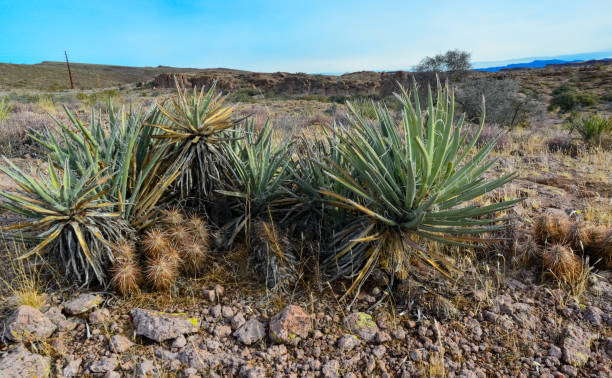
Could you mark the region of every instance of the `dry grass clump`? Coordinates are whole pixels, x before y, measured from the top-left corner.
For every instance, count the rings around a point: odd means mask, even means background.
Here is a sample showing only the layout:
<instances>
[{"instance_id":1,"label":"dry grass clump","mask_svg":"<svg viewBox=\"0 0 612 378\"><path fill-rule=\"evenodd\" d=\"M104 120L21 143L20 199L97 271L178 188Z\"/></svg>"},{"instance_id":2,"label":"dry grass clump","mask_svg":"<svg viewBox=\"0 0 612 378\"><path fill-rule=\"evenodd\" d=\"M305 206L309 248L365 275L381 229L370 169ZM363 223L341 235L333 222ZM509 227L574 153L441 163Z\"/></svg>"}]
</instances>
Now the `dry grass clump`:
<instances>
[{"instance_id":1,"label":"dry grass clump","mask_svg":"<svg viewBox=\"0 0 612 378\"><path fill-rule=\"evenodd\" d=\"M560 152L566 155L568 155L574 158L578 156L579 149L577 144L569 137L558 136L548 139L545 143L549 152Z\"/></svg>"},{"instance_id":2,"label":"dry grass clump","mask_svg":"<svg viewBox=\"0 0 612 378\"><path fill-rule=\"evenodd\" d=\"M297 269L297 260L290 243L289 239L279 234L277 228L273 222L259 220L252 227L251 246L252 250L249 259L255 270L264 280L268 288L272 290L279 290L284 291L297 282L298 278Z\"/></svg>"},{"instance_id":3,"label":"dry grass clump","mask_svg":"<svg viewBox=\"0 0 612 378\"><path fill-rule=\"evenodd\" d=\"M16 242L8 243L2 240L0 247L0 252L5 253L8 260L8 265L4 269L0 270L0 301L0 308L8 307L12 309L23 305L27 305L36 308L41 308L44 304L46 300L46 296L43 290L43 282L41 278L38 262L32 259L25 260L17 258L26 248L22 242Z\"/></svg>"},{"instance_id":4,"label":"dry grass clump","mask_svg":"<svg viewBox=\"0 0 612 378\"><path fill-rule=\"evenodd\" d=\"M544 269L551 272L557 280L572 285L576 283L583 269L582 262L580 258L569 248L561 244L552 244L545 249L542 253L542 262Z\"/></svg>"}]
</instances>

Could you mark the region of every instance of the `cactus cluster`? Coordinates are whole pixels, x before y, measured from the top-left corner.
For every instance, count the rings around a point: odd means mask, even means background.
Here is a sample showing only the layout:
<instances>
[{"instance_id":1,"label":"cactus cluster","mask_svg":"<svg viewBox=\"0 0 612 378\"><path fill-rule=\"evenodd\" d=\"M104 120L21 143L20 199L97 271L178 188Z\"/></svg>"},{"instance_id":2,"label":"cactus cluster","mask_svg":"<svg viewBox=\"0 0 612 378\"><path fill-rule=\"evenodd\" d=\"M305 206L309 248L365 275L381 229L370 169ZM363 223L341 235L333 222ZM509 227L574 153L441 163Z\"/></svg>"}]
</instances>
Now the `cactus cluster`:
<instances>
[{"instance_id":1,"label":"cactus cluster","mask_svg":"<svg viewBox=\"0 0 612 378\"><path fill-rule=\"evenodd\" d=\"M176 207L163 212L162 222L144 232L139 239L138 251L134 243L121 242L114 248L115 262L111 270L112 278L111 282L116 289L124 295L138 291L144 277L154 290L167 291L174 283L181 272L188 273L195 273L202 268L210 248L208 229L206 222L201 218L194 216L187 217Z\"/></svg>"},{"instance_id":2,"label":"cactus cluster","mask_svg":"<svg viewBox=\"0 0 612 378\"><path fill-rule=\"evenodd\" d=\"M571 221L567 215L560 211L548 211L536 220L533 231L536 242L543 247L541 254L544 271L550 272L559 280L570 284L577 281L583 268L583 260L579 255L586 255L597 265L607 269L612 268L612 229L602 226L593 226L577 221Z\"/></svg>"}]
</instances>

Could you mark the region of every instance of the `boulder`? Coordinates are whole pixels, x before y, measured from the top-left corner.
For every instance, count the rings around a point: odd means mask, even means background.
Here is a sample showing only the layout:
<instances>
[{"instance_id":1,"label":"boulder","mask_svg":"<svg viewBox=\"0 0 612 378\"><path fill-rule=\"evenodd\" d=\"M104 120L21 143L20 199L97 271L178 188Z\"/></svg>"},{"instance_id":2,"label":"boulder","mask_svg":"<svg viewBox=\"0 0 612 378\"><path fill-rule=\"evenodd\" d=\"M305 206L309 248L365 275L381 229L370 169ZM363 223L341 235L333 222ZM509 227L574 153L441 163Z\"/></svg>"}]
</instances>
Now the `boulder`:
<instances>
[{"instance_id":1,"label":"boulder","mask_svg":"<svg viewBox=\"0 0 612 378\"><path fill-rule=\"evenodd\" d=\"M134 328L137 335L143 336L155 341L160 342L167 340L174 339L181 335L198 332L199 327L199 323L197 318L190 318L183 314L166 313L142 309L135 309L130 312L133 319Z\"/></svg>"},{"instance_id":2,"label":"boulder","mask_svg":"<svg viewBox=\"0 0 612 378\"><path fill-rule=\"evenodd\" d=\"M37 309L26 305L22 305L14 312L8 320L7 332L6 337L13 341L20 341L29 338L44 339L50 336L57 328L55 324Z\"/></svg>"},{"instance_id":3,"label":"boulder","mask_svg":"<svg viewBox=\"0 0 612 378\"><path fill-rule=\"evenodd\" d=\"M234 336L242 343L246 345L250 345L260 340L264 337L265 333L265 328L262 323L255 319L251 319L244 324L244 325L234 332Z\"/></svg>"},{"instance_id":4,"label":"boulder","mask_svg":"<svg viewBox=\"0 0 612 378\"><path fill-rule=\"evenodd\" d=\"M87 312L91 310L96 307L103 302L103 298L101 296L87 293L89 294L81 294L75 298L65 303L64 308L65 312L70 315L79 315Z\"/></svg>"},{"instance_id":5,"label":"boulder","mask_svg":"<svg viewBox=\"0 0 612 378\"><path fill-rule=\"evenodd\" d=\"M345 317L344 322L345 325L349 331L357 335L361 338L366 341L372 341L374 340L379 329L377 325L373 320L372 316L368 314L361 312L354 312Z\"/></svg>"},{"instance_id":6,"label":"boulder","mask_svg":"<svg viewBox=\"0 0 612 378\"><path fill-rule=\"evenodd\" d=\"M20 344L17 348L0 359L0 368L1 376L5 378L11 378L34 377L41 378L48 377L50 372L50 358L41 356L27 351L24 346Z\"/></svg>"},{"instance_id":7,"label":"boulder","mask_svg":"<svg viewBox=\"0 0 612 378\"><path fill-rule=\"evenodd\" d=\"M312 320L310 315L301 307L294 305L289 305L271 319L270 324L270 336L272 340L279 343L292 344L296 345L300 338L306 338L312 329Z\"/></svg>"}]
</instances>

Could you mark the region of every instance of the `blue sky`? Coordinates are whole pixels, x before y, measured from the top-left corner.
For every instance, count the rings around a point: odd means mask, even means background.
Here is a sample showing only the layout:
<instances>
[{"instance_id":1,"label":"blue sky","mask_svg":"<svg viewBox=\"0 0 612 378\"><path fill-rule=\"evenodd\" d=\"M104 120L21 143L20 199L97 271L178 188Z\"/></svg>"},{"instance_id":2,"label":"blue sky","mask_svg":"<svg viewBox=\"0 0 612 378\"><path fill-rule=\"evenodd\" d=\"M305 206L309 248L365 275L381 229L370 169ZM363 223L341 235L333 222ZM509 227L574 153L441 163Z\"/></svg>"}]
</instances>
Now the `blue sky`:
<instances>
[{"instance_id":1,"label":"blue sky","mask_svg":"<svg viewBox=\"0 0 612 378\"><path fill-rule=\"evenodd\" d=\"M176 0L123 1L0 0L0 62L27 63L63 59L63 51L67 50L73 62L144 66L166 65L184 67L226 67L258 71L321 72L343 72L361 70L409 69L423 57L456 48L471 52L473 61L499 61L524 57L538 57L612 50L612 0L552 1L545 0L483 1L360 1L317 1L255 1L198 1Z\"/></svg>"}]
</instances>

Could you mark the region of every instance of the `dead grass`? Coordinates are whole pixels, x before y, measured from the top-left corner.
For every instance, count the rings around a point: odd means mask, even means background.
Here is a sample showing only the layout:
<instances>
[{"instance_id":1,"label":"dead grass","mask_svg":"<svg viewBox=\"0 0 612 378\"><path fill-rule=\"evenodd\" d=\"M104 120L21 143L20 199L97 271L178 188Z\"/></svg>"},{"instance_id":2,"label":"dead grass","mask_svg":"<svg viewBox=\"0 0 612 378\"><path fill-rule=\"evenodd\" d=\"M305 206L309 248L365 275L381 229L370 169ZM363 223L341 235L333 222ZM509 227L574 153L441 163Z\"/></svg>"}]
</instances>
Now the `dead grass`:
<instances>
[{"instance_id":1,"label":"dead grass","mask_svg":"<svg viewBox=\"0 0 612 378\"><path fill-rule=\"evenodd\" d=\"M0 282L4 286L0 291L1 299L7 309L15 309L20 306L25 305L40 309L44 304L46 300L46 296L40 272L41 268L36 259L24 260L17 258L27 250L23 242L13 241L4 241L3 245L6 255L5 260L8 264L0 275Z\"/></svg>"}]
</instances>

